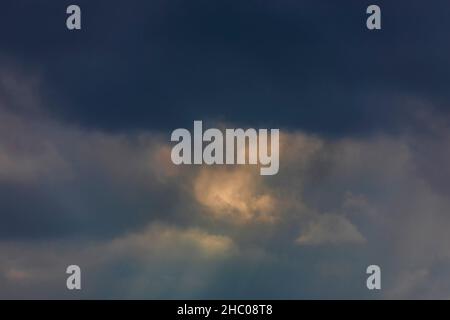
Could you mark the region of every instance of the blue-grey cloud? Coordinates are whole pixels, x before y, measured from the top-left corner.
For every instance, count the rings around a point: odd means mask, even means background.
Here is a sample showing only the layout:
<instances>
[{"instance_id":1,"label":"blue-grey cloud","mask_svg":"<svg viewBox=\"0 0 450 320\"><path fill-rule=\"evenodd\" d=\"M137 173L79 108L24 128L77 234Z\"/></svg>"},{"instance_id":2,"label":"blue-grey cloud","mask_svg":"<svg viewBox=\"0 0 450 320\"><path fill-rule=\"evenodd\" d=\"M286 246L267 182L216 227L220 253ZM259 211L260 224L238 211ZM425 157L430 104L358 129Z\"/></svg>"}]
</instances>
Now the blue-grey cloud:
<instances>
[{"instance_id":1,"label":"blue-grey cloud","mask_svg":"<svg viewBox=\"0 0 450 320\"><path fill-rule=\"evenodd\" d=\"M372 35L363 29L365 3L262 1L255 2L165 1L114 3L81 1L85 27L81 33L69 33L58 27L64 19L65 3L13 1L2 6L6 19L0 19L1 49L0 100L0 297L7 298L348 298L448 298L449 226L450 133L448 119L448 46L446 41L448 2L437 0L423 16L418 1L382 3L384 31ZM281 127L280 171L278 175L262 178L253 167L177 167L170 163L169 130L191 126L193 119L202 119L211 124ZM79 264L83 270L83 291L75 294L64 289L66 265ZM366 290L365 268L374 262L383 268L383 291L377 295Z\"/></svg>"}]
</instances>

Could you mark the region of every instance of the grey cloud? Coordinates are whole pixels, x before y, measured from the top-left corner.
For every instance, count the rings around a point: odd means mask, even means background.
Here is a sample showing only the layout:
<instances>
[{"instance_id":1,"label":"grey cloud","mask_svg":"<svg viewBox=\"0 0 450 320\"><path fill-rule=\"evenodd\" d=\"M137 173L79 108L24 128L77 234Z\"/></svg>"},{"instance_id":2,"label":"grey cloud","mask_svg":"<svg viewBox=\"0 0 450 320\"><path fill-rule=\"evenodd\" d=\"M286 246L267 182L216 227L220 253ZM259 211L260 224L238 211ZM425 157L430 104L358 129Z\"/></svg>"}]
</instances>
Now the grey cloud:
<instances>
[{"instance_id":1,"label":"grey cloud","mask_svg":"<svg viewBox=\"0 0 450 320\"><path fill-rule=\"evenodd\" d=\"M355 226L344 217L338 215L326 214L317 218L317 221L311 222L304 230L296 241L300 245L316 245L329 244L333 245L340 244L358 244L366 242L364 238Z\"/></svg>"},{"instance_id":2,"label":"grey cloud","mask_svg":"<svg viewBox=\"0 0 450 320\"><path fill-rule=\"evenodd\" d=\"M386 297L448 297L450 293L437 279L449 279L444 268L450 260L449 229L448 170L436 170L435 162L446 163L450 132L437 113L427 115L428 130L413 129L397 134L378 134L361 137L328 138L295 131L282 130L280 173L272 177L259 177L257 168L184 167L171 165L169 136L155 131L116 133L84 129L55 119L44 113L32 114L2 105L13 99L13 95L0 105L0 189L2 194L0 236L1 295L19 297L72 297L63 287L65 265L80 261L86 273L87 297L234 297L255 295L261 297L324 297L321 287L330 281L338 283L328 293L340 297L370 297L361 274L368 264L379 263L386 272ZM239 278L240 290L234 291L229 282ZM31 109L39 110L40 98L26 100L38 104Z\"/></svg>"}]
</instances>

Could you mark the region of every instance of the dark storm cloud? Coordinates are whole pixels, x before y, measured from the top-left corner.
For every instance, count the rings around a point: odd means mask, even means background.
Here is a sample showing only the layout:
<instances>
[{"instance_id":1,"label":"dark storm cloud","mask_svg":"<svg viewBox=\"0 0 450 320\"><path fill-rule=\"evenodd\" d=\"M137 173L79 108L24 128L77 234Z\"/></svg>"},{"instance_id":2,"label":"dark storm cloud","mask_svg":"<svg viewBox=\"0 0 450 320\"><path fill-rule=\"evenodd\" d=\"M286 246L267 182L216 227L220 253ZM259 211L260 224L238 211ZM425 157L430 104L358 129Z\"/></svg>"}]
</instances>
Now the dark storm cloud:
<instances>
[{"instance_id":1,"label":"dark storm cloud","mask_svg":"<svg viewBox=\"0 0 450 320\"><path fill-rule=\"evenodd\" d=\"M18 1L1 5L5 18L1 19L2 53L40 69L49 81L47 108L67 121L90 127L117 130L143 128L170 129L188 124L194 119L217 120L254 125L300 128L315 132L337 134L370 132L376 130L399 130L408 120L404 115L409 109L400 109L395 101L399 96L412 94L432 102L438 108L446 111L449 99L445 84L450 82L447 58L450 53L446 32L450 26L447 18L450 8L447 1L436 1L424 9L421 1L378 1L383 10L383 30L370 33L365 27L367 1L181 1L159 1L79 1L83 16L83 31L70 33L64 27L66 1Z\"/></svg>"},{"instance_id":2,"label":"dark storm cloud","mask_svg":"<svg viewBox=\"0 0 450 320\"><path fill-rule=\"evenodd\" d=\"M132 1L79 1L83 11L83 31L71 33L64 29L66 1L13 1L2 5L0 75L0 297L37 298L307 298L448 297L449 235L449 172L444 165L450 161L448 114L448 45L446 39L449 5L439 0L424 8L420 1L383 1L383 30L372 34L364 29L366 2L308 1ZM265 179L248 167L175 167L170 161L169 129L190 126L195 118L233 125L269 124L282 128L280 174ZM64 290L65 266L75 263L83 267L83 291L78 295ZM365 290L365 267L375 262L383 267L383 290L379 296Z\"/></svg>"}]
</instances>

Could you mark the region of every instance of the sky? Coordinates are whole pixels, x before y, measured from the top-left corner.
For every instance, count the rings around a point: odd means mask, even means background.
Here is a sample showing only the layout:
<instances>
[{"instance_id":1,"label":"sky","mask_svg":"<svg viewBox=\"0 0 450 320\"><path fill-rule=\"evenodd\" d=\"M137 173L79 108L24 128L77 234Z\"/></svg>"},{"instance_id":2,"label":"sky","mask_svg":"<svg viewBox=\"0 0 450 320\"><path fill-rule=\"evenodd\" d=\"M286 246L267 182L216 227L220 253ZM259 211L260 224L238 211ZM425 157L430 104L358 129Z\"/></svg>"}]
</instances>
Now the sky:
<instances>
[{"instance_id":1,"label":"sky","mask_svg":"<svg viewBox=\"0 0 450 320\"><path fill-rule=\"evenodd\" d=\"M300 0L163 0L95 1L5 0L0 8L0 299L450 299L450 125L450 45L448 39L450 4L445 0L426 1ZM280 171L274 176L261 176L256 166L175 166L171 161L171 132L178 128L192 129L194 120L203 120L205 127L280 128ZM66 28L66 7L72 3L81 6L82 30L70 31ZM67 265L78 264L82 271L82 291L70 291L66 289ZM381 6L382 30L368 31L366 9L371 3ZM366 289L366 267L379 264L382 274L382 290Z\"/></svg>"}]
</instances>

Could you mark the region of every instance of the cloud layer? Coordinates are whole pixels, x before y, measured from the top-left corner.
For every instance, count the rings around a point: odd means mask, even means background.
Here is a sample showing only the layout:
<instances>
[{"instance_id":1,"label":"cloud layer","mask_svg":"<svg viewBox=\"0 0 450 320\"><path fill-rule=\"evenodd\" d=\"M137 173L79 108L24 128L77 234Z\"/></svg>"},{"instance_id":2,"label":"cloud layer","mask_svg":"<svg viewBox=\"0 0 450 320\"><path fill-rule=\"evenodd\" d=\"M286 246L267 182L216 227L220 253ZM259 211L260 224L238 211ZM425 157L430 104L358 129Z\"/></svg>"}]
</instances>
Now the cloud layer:
<instances>
[{"instance_id":1,"label":"cloud layer","mask_svg":"<svg viewBox=\"0 0 450 320\"><path fill-rule=\"evenodd\" d=\"M0 77L9 81L9 97L0 99L0 187L2 191L0 237L0 296L4 298L89 297L110 298L125 297L159 298L258 297L272 298L331 297L372 297L365 288L365 267L370 264L380 264L385 282L382 297L408 298L431 297L444 298L450 296L446 283L450 278L445 271L450 260L448 174L446 167L436 168L436 163L446 164L449 159L450 133L445 122L431 112L416 112L427 116L426 131L406 130L400 134L383 134L360 137L328 138L291 130L282 130L279 175L263 178L255 166L175 166L170 161L169 133L154 131L119 133L83 129L54 118L41 110L39 95L27 97L23 108L10 108L22 104L23 92L36 92L36 82L19 72ZM66 265L79 264L84 273L82 293L72 294L64 290ZM334 289L325 294L322 289L331 281ZM239 289L231 290L231 283L239 284Z\"/></svg>"},{"instance_id":2,"label":"cloud layer","mask_svg":"<svg viewBox=\"0 0 450 320\"><path fill-rule=\"evenodd\" d=\"M370 34L365 27L365 4L352 1L181 1L77 1L83 12L83 30L77 33L64 29L64 1L42 0L38 2L15 0L2 3L0 26L0 288L0 298L438 298L450 298L450 214L450 152L448 35L450 6L447 0L435 0L424 15L423 1L378 1L383 11L383 30ZM280 169L278 175L262 177L257 166L174 166L170 160L170 132L177 127L189 128L197 118L207 127L280 128ZM83 276L82 292L69 292L65 287L67 265L80 264ZM366 288L366 267L372 263L382 266L382 292L369 292Z\"/></svg>"}]
</instances>

